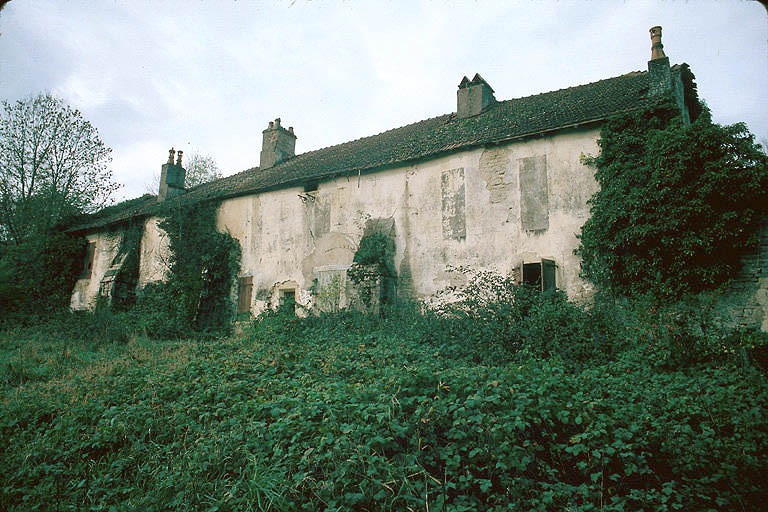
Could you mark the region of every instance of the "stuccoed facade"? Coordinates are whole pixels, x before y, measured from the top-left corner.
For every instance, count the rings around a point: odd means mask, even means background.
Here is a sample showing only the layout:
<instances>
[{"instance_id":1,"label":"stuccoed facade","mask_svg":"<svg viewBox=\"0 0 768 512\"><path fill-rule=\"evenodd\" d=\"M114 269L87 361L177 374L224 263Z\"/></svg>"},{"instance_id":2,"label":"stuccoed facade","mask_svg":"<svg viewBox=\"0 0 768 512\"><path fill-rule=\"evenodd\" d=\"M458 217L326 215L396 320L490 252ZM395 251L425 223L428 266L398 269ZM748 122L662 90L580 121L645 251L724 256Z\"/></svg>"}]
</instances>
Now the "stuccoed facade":
<instances>
[{"instance_id":1,"label":"stuccoed facade","mask_svg":"<svg viewBox=\"0 0 768 512\"><path fill-rule=\"evenodd\" d=\"M583 155L597 154L600 126L609 116L672 100L686 117L689 105L697 100L693 76L686 64L671 66L661 50L659 27L651 30L654 53L647 72L634 72L585 85L508 101L496 101L492 87L479 75L459 83L456 111L369 137L294 156L296 135L275 119L264 131L259 166L185 191L181 158L164 163L159 196L144 197L72 229L92 242L93 255L88 274L77 282L70 304L74 310L91 307L99 295L110 294L109 277L121 264L118 248L123 224L140 219L142 225L138 287L163 278L168 267L168 239L159 228L158 205L179 195L193 201L219 201L218 228L239 240L242 249L240 281L241 304L254 313L277 305L286 294L294 297L302 312L324 308L322 301L344 306L350 297L347 273L362 235L373 226L384 227L395 242L396 296L405 300L428 296L448 286L462 284L466 276L453 267L493 270L526 281L552 283L577 301L591 296L591 286L579 277L580 262L574 254L578 233L590 213L587 202L597 189L593 170L582 164Z\"/></svg>"}]
</instances>

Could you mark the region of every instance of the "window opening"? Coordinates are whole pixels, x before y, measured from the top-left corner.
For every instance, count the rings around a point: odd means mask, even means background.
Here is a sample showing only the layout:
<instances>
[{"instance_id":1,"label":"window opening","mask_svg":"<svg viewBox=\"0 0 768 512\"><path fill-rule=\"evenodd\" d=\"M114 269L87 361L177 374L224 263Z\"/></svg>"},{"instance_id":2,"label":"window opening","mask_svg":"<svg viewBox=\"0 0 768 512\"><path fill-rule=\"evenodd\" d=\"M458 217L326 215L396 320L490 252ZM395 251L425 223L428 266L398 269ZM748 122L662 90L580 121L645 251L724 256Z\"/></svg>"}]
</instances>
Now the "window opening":
<instances>
[{"instance_id":1,"label":"window opening","mask_svg":"<svg viewBox=\"0 0 768 512\"><path fill-rule=\"evenodd\" d=\"M556 288L556 265L553 260L543 259L540 262L524 263L522 267L522 282L526 284L534 287L542 291L552 290Z\"/></svg>"},{"instance_id":2,"label":"window opening","mask_svg":"<svg viewBox=\"0 0 768 512\"><path fill-rule=\"evenodd\" d=\"M81 279L90 279L92 275L93 265L95 256L95 252L96 242L89 242L86 251L84 261L83 270L81 275Z\"/></svg>"},{"instance_id":3,"label":"window opening","mask_svg":"<svg viewBox=\"0 0 768 512\"><path fill-rule=\"evenodd\" d=\"M238 313L246 313L250 312L252 298L253 278L252 276L246 276L244 277L240 277L238 281Z\"/></svg>"},{"instance_id":4,"label":"window opening","mask_svg":"<svg viewBox=\"0 0 768 512\"><path fill-rule=\"evenodd\" d=\"M295 315L296 299L296 291L293 289L286 289L280 291L280 300L279 304L281 309L292 311Z\"/></svg>"}]
</instances>

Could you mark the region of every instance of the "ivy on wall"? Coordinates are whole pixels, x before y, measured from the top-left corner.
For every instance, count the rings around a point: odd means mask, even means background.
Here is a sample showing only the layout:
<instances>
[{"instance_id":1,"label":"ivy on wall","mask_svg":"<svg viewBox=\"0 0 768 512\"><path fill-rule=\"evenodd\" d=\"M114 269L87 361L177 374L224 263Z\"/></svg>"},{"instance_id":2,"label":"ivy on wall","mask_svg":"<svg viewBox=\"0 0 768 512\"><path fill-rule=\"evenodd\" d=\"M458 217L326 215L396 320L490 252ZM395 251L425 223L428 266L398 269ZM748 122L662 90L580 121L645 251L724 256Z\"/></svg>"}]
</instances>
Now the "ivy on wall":
<instances>
[{"instance_id":1,"label":"ivy on wall","mask_svg":"<svg viewBox=\"0 0 768 512\"><path fill-rule=\"evenodd\" d=\"M577 253L582 259L582 275L596 284L625 294L652 293L658 296L673 297L716 287L728 281L738 271L741 256L756 243L758 231L768 210L768 157L742 122L727 127L713 123L708 109L702 104L699 117L689 124L685 124L674 107L666 106L617 116L603 125L600 142L600 155L585 159L595 170L600 189L590 200L591 216L582 228Z\"/></svg>"},{"instance_id":2,"label":"ivy on wall","mask_svg":"<svg viewBox=\"0 0 768 512\"><path fill-rule=\"evenodd\" d=\"M125 310L136 304L136 291L139 275L141 239L143 234L144 224L142 219L134 220L127 226L122 234L121 242L115 259L122 262L114 283L112 291L112 305L117 310Z\"/></svg>"},{"instance_id":3,"label":"ivy on wall","mask_svg":"<svg viewBox=\"0 0 768 512\"><path fill-rule=\"evenodd\" d=\"M382 304L388 304L393 303L396 273L394 263L395 243L393 237L380 230L369 230L361 239L357 250L353 258L353 264L347 271L349 278L357 287L366 306L370 306L373 300L372 293L372 287L379 279L381 286L381 295L379 299Z\"/></svg>"},{"instance_id":4,"label":"ivy on wall","mask_svg":"<svg viewBox=\"0 0 768 512\"><path fill-rule=\"evenodd\" d=\"M170 268L164 288L176 321L199 330L215 330L230 324L234 310L232 292L240 264L241 249L239 243L228 233L220 233L215 226L219 202L191 202L178 197L167 201L161 214L163 218L159 226L169 237L170 259Z\"/></svg>"}]
</instances>

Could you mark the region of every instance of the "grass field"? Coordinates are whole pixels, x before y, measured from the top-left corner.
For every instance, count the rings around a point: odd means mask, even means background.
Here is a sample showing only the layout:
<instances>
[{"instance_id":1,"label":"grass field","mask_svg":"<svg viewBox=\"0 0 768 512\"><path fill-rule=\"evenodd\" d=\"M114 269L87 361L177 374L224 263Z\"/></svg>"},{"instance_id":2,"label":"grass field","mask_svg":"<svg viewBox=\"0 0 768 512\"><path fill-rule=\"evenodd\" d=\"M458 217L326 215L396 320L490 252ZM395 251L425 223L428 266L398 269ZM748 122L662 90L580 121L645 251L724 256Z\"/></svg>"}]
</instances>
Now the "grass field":
<instances>
[{"instance_id":1,"label":"grass field","mask_svg":"<svg viewBox=\"0 0 768 512\"><path fill-rule=\"evenodd\" d=\"M440 318L406 309L383 318L348 313L305 319L274 315L239 326L235 334L217 339L160 341L132 335L120 343L104 343L88 331L54 323L0 333L0 509L7 510L571 510L759 510L765 503L768 438L768 388L764 371L726 356L701 358L671 365L669 357L679 340L668 330L642 330L635 325L608 329L602 320L556 301L529 310L515 327L482 323L480 318Z\"/></svg>"}]
</instances>

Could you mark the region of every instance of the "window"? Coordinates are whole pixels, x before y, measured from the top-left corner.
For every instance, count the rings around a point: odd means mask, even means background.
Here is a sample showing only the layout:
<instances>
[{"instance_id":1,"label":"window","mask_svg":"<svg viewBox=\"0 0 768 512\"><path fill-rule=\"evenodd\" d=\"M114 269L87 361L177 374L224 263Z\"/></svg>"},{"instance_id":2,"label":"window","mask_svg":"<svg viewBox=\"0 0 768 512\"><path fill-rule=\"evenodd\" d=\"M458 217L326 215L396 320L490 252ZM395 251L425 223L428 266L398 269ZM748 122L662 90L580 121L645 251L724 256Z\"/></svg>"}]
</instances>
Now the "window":
<instances>
[{"instance_id":1,"label":"window","mask_svg":"<svg viewBox=\"0 0 768 512\"><path fill-rule=\"evenodd\" d=\"M541 261L530 263L523 263L522 268L522 282L535 287L543 291L552 290L556 288L556 283L555 279L556 275L556 265L553 260L543 259Z\"/></svg>"},{"instance_id":2,"label":"window","mask_svg":"<svg viewBox=\"0 0 768 512\"><path fill-rule=\"evenodd\" d=\"M83 270L80 279L90 279L92 274L95 252L96 242L89 242L87 246L84 258Z\"/></svg>"},{"instance_id":3,"label":"window","mask_svg":"<svg viewBox=\"0 0 768 512\"><path fill-rule=\"evenodd\" d=\"M253 276L246 276L244 277L240 277L238 281L238 313L246 313L250 312L252 298Z\"/></svg>"},{"instance_id":4,"label":"window","mask_svg":"<svg viewBox=\"0 0 768 512\"><path fill-rule=\"evenodd\" d=\"M296 300L296 293L295 289L285 289L281 290L280 289L279 304L280 309L286 309L295 312Z\"/></svg>"}]
</instances>

